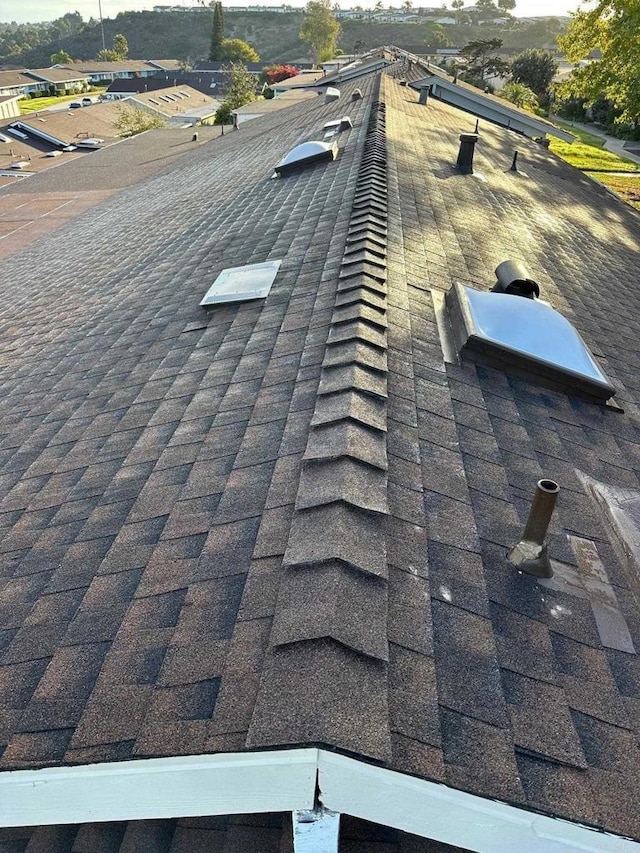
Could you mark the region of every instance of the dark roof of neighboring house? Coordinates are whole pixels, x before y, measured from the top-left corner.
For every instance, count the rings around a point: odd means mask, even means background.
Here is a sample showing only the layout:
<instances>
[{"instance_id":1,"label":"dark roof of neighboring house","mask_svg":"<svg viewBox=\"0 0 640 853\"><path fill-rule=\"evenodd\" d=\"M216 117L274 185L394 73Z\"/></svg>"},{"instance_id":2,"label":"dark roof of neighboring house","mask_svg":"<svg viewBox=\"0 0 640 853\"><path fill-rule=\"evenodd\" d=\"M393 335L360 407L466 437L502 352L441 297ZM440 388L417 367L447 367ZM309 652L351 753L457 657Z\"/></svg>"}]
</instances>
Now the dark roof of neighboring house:
<instances>
[{"instance_id":1,"label":"dark roof of neighboring house","mask_svg":"<svg viewBox=\"0 0 640 853\"><path fill-rule=\"evenodd\" d=\"M113 81L107 89L107 93L134 93L164 89L170 86L179 86L186 85L211 97L218 92L219 87L227 81L227 75L221 72L214 75L194 72L160 72L152 77L138 78L119 78ZM215 84L213 89L211 83Z\"/></svg>"},{"instance_id":2,"label":"dark roof of neighboring house","mask_svg":"<svg viewBox=\"0 0 640 853\"><path fill-rule=\"evenodd\" d=\"M482 121L475 163L484 180L454 170L460 134L474 129L470 116L434 99L425 107L390 75L371 75L343 85L340 102L311 99L282 116L270 114L195 150L189 160L104 202L90 229L81 219L3 262L0 331L0 562L4 652L0 656L4 748L0 770L313 745L484 797L640 840L636 790L640 708L640 660L603 629L602 601L591 587L545 586L508 565L506 552L520 537L537 480L554 477L563 487L549 535L549 553L561 571L576 571L575 541L586 540L596 550L610 615L640 649L637 578L615 551L616 543L576 470L610 486L640 491L638 215L601 187L526 138ZM515 255L525 263L548 301L575 324L615 385L624 415L481 363L444 364L434 302L455 280L487 290L498 263ZM223 268L282 258L278 279L266 300L198 308L201 297ZM272 168L286 152L347 112L355 127L339 137L339 158L275 181ZM508 169L517 148L523 172Z\"/></svg>"}]
</instances>

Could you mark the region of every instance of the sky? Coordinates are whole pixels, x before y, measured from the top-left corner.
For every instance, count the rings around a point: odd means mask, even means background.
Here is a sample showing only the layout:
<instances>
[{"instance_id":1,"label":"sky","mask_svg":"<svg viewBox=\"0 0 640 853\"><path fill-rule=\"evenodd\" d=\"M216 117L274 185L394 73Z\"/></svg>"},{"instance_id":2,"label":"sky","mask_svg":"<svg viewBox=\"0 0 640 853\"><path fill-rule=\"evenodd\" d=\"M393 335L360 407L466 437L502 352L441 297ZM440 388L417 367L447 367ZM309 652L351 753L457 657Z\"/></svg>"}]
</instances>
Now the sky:
<instances>
[{"instance_id":1,"label":"sky","mask_svg":"<svg viewBox=\"0 0 640 853\"><path fill-rule=\"evenodd\" d=\"M51 20L58 18L68 12L79 11L86 21L91 17L98 17L98 0L24 0L20 4L14 0L0 0L0 21L16 21L20 23ZM515 16L562 15L576 9L580 5L579 0L517 0ZM119 12L151 9L155 5L176 5L187 6L196 5L194 0L101 0L103 18L114 17ZM223 5L280 5L276 0L223 0ZM372 8L376 0L341 0L340 4L342 8L347 8L351 5L360 5L364 8ZM439 5L443 0L414 0L414 5ZM286 0L291 6L305 6L305 0ZM402 0L383 0L385 6L390 4L400 6ZM466 0L465 5L473 5L472 0ZM450 7L449 0L444 1Z\"/></svg>"}]
</instances>

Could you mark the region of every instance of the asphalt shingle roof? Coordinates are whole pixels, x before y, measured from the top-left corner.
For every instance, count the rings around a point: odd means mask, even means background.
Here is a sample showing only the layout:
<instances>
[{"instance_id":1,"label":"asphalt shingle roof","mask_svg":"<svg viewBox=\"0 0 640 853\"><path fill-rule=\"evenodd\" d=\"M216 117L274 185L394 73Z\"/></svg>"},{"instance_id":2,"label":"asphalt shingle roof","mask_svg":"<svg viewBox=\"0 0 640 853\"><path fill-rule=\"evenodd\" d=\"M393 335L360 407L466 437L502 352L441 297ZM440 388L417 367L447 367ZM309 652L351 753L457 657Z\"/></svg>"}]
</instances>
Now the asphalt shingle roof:
<instances>
[{"instance_id":1,"label":"asphalt shingle roof","mask_svg":"<svg viewBox=\"0 0 640 853\"><path fill-rule=\"evenodd\" d=\"M619 563L606 530L575 469L613 485L638 488L640 437L637 416L637 215L550 153L506 130L482 124L475 166L485 180L454 171L459 134L472 129L473 118L432 100L423 108L408 89L388 77L346 83L339 103L307 101L281 116L269 115L194 151L176 167L101 204L90 234L80 220L2 265L6 277L0 333L0 504L3 648L0 671L4 747L1 769L318 743L450 786L640 838L634 791L639 729L640 666L637 655L605 646L589 600L519 575L505 560L506 549L519 538L537 479L553 476L563 488L548 540L553 560L576 567L568 534L593 541L637 649L640 639L634 577ZM626 414L618 414L477 363L443 363L431 290L447 290L454 279L487 289L497 263L515 254L525 262L549 301L575 323L617 387ZM223 305L206 314L197 304L221 268L282 258L279 275L266 301ZM294 144L319 135L324 122L347 113L355 128L339 137L339 158L273 181L272 167ZM508 171L516 147L522 172ZM356 85L365 97L344 106Z\"/></svg>"}]
</instances>

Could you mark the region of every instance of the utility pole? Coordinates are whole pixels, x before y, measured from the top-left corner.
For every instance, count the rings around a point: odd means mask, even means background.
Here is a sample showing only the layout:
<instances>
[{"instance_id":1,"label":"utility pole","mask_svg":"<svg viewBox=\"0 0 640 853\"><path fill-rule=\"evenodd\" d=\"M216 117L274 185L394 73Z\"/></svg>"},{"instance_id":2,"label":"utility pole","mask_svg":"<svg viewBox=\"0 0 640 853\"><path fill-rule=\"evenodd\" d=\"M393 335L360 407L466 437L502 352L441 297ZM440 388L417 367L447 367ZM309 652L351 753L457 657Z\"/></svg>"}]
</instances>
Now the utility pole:
<instances>
[{"instance_id":1,"label":"utility pole","mask_svg":"<svg viewBox=\"0 0 640 853\"><path fill-rule=\"evenodd\" d=\"M102 11L102 7L101 0L98 0L99 14L101 30L102 45L102 49L105 50L106 48L104 28Z\"/></svg>"}]
</instances>

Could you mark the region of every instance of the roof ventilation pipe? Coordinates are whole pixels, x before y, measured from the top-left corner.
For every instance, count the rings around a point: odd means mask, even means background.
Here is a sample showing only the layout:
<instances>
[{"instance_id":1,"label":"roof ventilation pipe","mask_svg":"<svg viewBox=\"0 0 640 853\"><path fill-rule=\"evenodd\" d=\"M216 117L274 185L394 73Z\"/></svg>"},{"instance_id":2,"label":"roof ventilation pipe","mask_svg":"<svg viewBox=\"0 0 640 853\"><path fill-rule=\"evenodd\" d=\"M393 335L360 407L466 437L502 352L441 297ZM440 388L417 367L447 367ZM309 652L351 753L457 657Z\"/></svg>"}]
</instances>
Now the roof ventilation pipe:
<instances>
[{"instance_id":1,"label":"roof ventilation pipe","mask_svg":"<svg viewBox=\"0 0 640 853\"><path fill-rule=\"evenodd\" d=\"M358 88L359 89L355 89L353 93L352 92L351 100L354 101L361 99L362 99L363 95L362 96L362 91Z\"/></svg>"},{"instance_id":2,"label":"roof ventilation pipe","mask_svg":"<svg viewBox=\"0 0 640 853\"><path fill-rule=\"evenodd\" d=\"M325 104L333 101L339 99L341 94L339 89L332 87L328 87L325 91Z\"/></svg>"},{"instance_id":3,"label":"roof ventilation pipe","mask_svg":"<svg viewBox=\"0 0 640 853\"><path fill-rule=\"evenodd\" d=\"M537 483L536 490L522 538L509 552L508 561L521 571L539 578L550 578L553 574L547 551L547 546L545 540L559 491L559 486L555 481L544 479Z\"/></svg>"},{"instance_id":4,"label":"roof ventilation pipe","mask_svg":"<svg viewBox=\"0 0 640 853\"><path fill-rule=\"evenodd\" d=\"M461 134L459 138L460 140L460 146L456 165L463 174L473 174L473 161L475 146L478 139L478 134Z\"/></svg>"},{"instance_id":5,"label":"roof ventilation pipe","mask_svg":"<svg viewBox=\"0 0 640 853\"><path fill-rule=\"evenodd\" d=\"M507 260L498 265L495 270L497 281L491 290L494 293L501 293L520 296L531 299L539 298L540 294L540 290L539 286L529 275L525 267L521 264L515 261Z\"/></svg>"},{"instance_id":6,"label":"roof ventilation pipe","mask_svg":"<svg viewBox=\"0 0 640 853\"><path fill-rule=\"evenodd\" d=\"M427 105L428 103L429 91L430 87L422 87L419 91L419 105Z\"/></svg>"}]
</instances>

